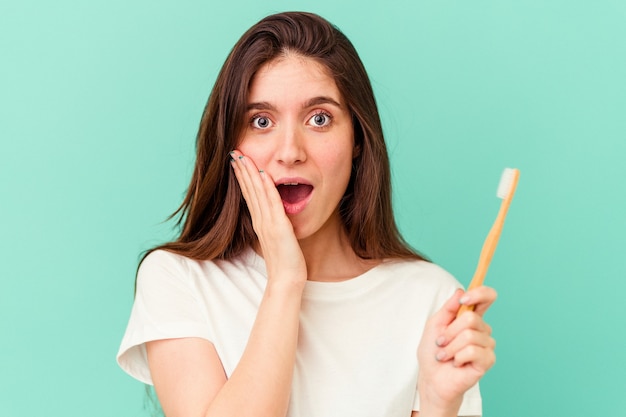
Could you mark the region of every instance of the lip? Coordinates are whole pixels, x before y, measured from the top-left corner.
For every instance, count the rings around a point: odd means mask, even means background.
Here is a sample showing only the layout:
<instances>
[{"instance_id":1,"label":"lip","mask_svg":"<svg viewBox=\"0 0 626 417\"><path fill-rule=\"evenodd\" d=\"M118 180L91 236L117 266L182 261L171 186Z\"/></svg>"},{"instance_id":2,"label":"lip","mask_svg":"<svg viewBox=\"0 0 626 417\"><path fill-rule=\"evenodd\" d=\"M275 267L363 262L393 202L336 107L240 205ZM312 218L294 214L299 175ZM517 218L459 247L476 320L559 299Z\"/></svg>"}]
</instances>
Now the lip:
<instances>
[{"instance_id":1,"label":"lip","mask_svg":"<svg viewBox=\"0 0 626 417\"><path fill-rule=\"evenodd\" d=\"M312 185L311 182L303 178L299 177L284 177L275 181L276 186L280 185L289 184L299 184Z\"/></svg>"},{"instance_id":2,"label":"lip","mask_svg":"<svg viewBox=\"0 0 626 417\"><path fill-rule=\"evenodd\" d=\"M286 215L295 215L301 213L306 207L312 198L315 188L310 181L300 177L284 177L275 181L276 186L288 184L304 184L313 187L311 191L308 196L304 199L296 203L289 203L281 199Z\"/></svg>"}]
</instances>

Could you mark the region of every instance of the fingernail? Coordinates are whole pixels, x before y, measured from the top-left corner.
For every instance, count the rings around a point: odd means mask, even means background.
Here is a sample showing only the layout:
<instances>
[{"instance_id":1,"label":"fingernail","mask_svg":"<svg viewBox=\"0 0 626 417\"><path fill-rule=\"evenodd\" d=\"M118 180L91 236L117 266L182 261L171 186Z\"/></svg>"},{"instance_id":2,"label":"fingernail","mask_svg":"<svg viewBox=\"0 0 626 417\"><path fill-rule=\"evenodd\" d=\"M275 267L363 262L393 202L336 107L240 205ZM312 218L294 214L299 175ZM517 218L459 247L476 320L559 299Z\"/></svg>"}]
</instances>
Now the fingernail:
<instances>
[{"instance_id":1,"label":"fingernail","mask_svg":"<svg viewBox=\"0 0 626 417\"><path fill-rule=\"evenodd\" d=\"M470 299L469 300L469 296L468 296L464 295L466 296L461 297L459 301L460 304L464 304L468 303Z\"/></svg>"},{"instance_id":2,"label":"fingernail","mask_svg":"<svg viewBox=\"0 0 626 417\"><path fill-rule=\"evenodd\" d=\"M437 338L435 342L437 346L443 346L445 342L445 337L443 336L441 336Z\"/></svg>"},{"instance_id":3,"label":"fingernail","mask_svg":"<svg viewBox=\"0 0 626 417\"><path fill-rule=\"evenodd\" d=\"M261 178L265 178L265 174L263 170L259 170L259 171Z\"/></svg>"},{"instance_id":4,"label":"fingernail","mask_svg":"<svg viewBox=\"0 0 626 417\"><path fill-rule=\"evenodd\" d=\"M230 151L229 153L230 155L234 155L235 152L234 151Z\"/></svg>"},{"instance_id":5,"label":"fingernail","mask_svg":"<svg viewBox=\"0 0 626 417\"><path fill-rule=\"evenodd\" d=\"M436 358L437 361L442 361L446 356L446 352L442 350L437 353L435 358Z\"/></svg>"}]
</instances>

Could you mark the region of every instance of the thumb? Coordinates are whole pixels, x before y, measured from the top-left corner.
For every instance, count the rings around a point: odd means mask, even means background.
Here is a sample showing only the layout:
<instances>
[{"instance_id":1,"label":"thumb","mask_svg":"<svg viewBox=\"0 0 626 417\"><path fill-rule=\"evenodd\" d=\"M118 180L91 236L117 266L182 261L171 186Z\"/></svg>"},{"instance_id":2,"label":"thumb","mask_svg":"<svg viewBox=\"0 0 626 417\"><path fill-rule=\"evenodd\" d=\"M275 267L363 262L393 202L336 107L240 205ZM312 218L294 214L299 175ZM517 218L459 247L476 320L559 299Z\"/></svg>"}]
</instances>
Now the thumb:
<instances>
[{"instance_id":1,"label":"thumb","mask_svg":"<svg viewBox=\"0 0 626 417\"><path fill-rule=\"evenodd\" d=\"M445 303L431 318L431 324L438 328L448 326L451 322L455 320L459 309L461 307L460 300L464 293L463 289L457 289L454 293Z\"/></svg>"},{"instance_id":2,"label":"thumb","mask_svg":"<svg viewBox=\"0 0 626 417\"><path fill-rule=\"evenodd\" d=\"M444 333L446 329L455 319L458 311L461 305L459 301L465 292L461 289L457 289L453 294L442 306L439 310L428 319L418 351L418 356L424 365L430 363L434 366L435 362L434 359L437 352L437 347L441 343L437 342Z\"/></svg>"}]
</instances>

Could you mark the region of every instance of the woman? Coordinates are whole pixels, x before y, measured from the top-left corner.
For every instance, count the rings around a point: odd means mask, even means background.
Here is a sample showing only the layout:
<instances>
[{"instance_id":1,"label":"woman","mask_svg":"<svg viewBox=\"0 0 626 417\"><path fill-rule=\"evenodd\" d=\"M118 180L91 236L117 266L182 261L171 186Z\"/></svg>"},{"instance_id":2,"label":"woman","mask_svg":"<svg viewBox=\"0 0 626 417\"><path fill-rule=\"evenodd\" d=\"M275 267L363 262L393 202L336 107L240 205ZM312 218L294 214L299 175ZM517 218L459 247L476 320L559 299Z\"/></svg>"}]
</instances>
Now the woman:
<instances>
[{"instance_id":1,"label":"woman","mask_svg":"<svg viewBox=\"0 0 626 417\"><path fill-rule=\"evenodd\" d=\"M166 416L428 416L479 415L481 410L477 381L494 364L494 341L482 316L495 299L495 292L485 286L464 294L451 276L416 253L401 239L392 216L389 165L379 117L369 79L353 46L341 32L318 16L305 13L283 13L265 18L246 32L232 50L219 75L204 113L197 141L197 159L190 187L179 212L183 226L180 238L149 252L139 268L135 303L117 361L134 377L153 384ZM474 305L475 310L455 319L460 304Z\"/></svg>"}]
</instances>

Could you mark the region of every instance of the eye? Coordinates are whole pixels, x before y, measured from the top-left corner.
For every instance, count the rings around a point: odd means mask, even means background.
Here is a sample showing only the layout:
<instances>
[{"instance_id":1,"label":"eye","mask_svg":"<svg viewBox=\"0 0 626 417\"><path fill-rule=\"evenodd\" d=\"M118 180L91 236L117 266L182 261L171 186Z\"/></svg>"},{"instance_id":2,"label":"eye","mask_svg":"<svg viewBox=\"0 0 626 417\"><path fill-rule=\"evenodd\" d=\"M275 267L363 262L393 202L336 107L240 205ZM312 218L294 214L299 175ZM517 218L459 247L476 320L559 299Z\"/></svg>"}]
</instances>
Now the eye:
<instances>
[{"instance_id":1,"label":"eye","mask_svg":"<svg viewBox=\"0 0 626 417\"><path fill-rule=\"evenodd\" d=\"M309 120L309 123L316 127L324 127L328 126L331 122L332 121L332 117L329 113L322 111L315 113Z\"/></svg>"},{"instance_id":2,"label":"eye","mask_svg":"<svg viewBox=\"0 0 626 417\"><path fill-rule=\"evenodd\" d=\"M271 127L272 123L269 117L261 115L256 115L251 118L250 122L253 128L260 129L266 129L270 127Z\"/></svg>"}]
</instances>

